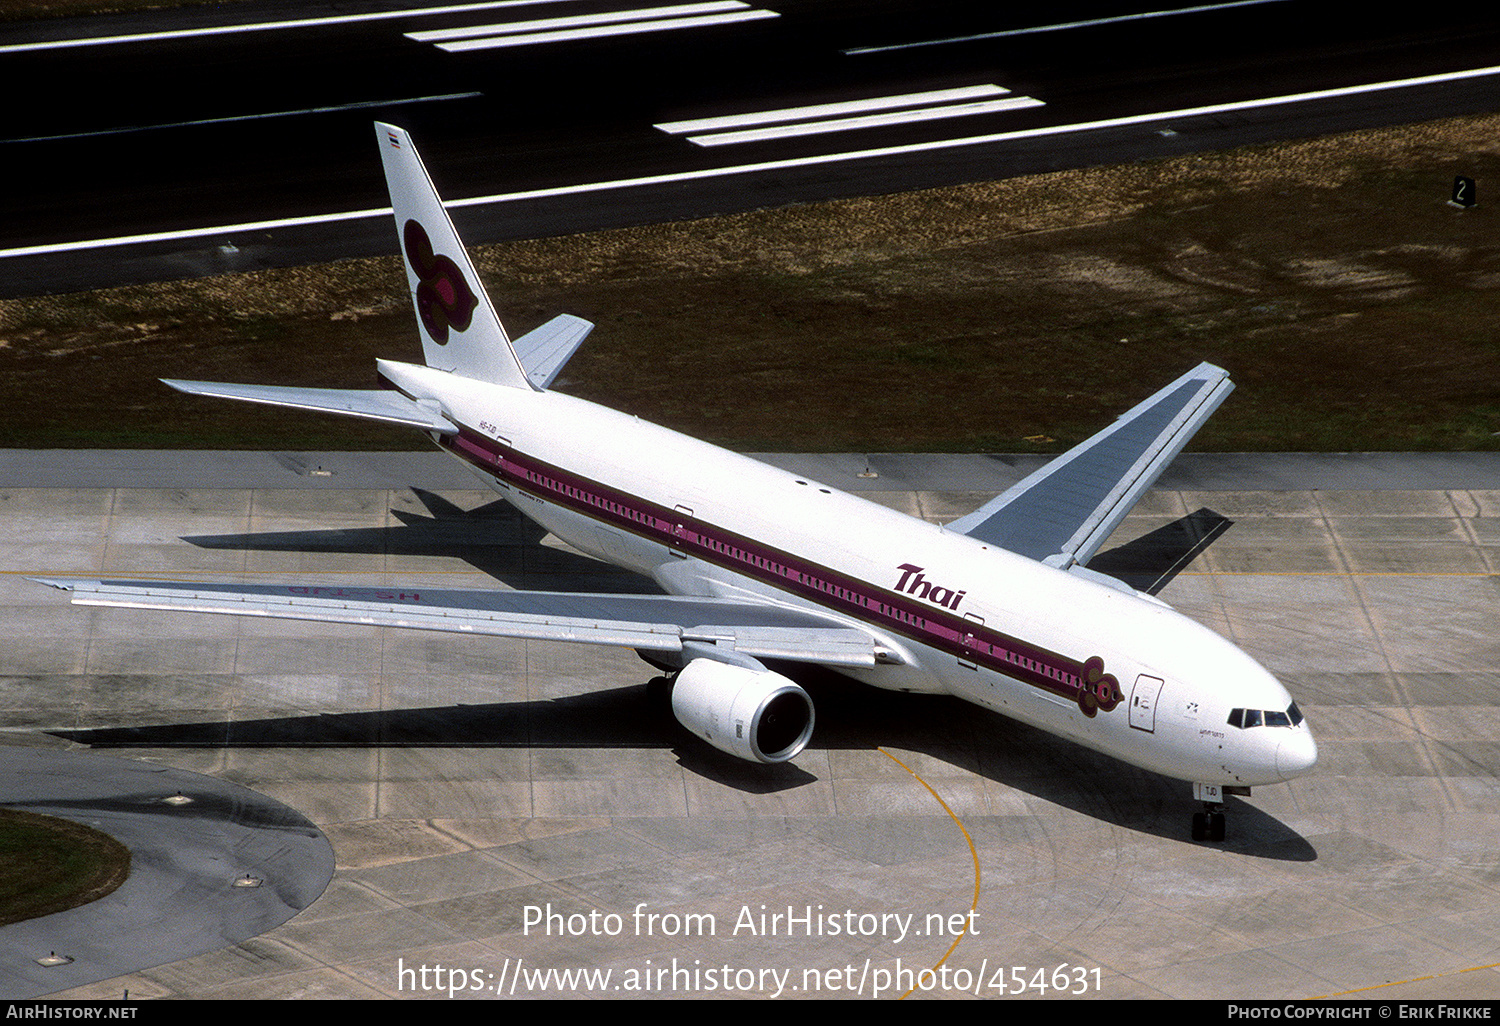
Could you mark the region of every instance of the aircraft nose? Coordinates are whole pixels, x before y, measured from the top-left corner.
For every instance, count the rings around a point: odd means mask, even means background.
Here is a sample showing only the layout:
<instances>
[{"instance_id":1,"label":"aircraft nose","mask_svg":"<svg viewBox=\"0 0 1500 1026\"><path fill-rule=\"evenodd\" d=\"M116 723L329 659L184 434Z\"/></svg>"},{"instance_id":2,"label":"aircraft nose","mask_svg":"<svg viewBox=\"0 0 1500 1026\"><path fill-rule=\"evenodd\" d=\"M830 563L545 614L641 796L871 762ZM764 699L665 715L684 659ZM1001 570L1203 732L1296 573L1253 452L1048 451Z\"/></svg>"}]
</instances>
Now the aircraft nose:
<instances>
[{"instance_id":1,"label":"aircraft nose","mask_svg":"<svg viewBox=\"0 0 1500 1026\"><path fill-rule=\"evenodd\" d=\"M1316 764L1318 757L1317 746L1310 731L1302 730L1282 739L1278 745L1276 755L1276 766L1278 775L1283 779L1289 779L1307 772Z\"/></svg>"}]
</instances>

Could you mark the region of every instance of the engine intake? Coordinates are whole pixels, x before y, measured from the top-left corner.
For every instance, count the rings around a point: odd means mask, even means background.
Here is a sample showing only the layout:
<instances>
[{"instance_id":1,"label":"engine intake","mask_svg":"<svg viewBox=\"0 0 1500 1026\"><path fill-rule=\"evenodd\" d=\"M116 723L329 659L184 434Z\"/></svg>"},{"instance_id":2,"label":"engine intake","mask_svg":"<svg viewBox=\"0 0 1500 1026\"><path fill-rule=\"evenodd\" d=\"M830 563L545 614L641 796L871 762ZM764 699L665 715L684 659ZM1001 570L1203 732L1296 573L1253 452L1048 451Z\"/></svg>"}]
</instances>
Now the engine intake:
<instances>
[{"instance_id":1,"label":"engine intake","mask_svg":"<svg viewBox=\"0 0 1500 1026\"><path fill-rule=\"evenodd\" d=\"M789 761L803 750L811 736L815 714L810 697L799 685L776 672L731 665L702 657L689 662L677 676L671 698L673 714L684 727L716 748L742 759L768 764Z\"/></svg>"}]
</instances>

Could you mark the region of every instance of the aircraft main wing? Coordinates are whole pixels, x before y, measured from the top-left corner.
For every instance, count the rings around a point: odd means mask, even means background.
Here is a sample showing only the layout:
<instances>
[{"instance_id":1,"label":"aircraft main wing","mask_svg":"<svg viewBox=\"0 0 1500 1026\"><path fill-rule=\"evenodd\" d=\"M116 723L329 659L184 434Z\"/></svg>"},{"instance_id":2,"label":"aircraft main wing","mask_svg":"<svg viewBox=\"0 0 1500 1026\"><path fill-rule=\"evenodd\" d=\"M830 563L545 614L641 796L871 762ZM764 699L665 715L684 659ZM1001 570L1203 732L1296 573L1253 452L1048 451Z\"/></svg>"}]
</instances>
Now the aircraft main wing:
<instances>
[{"instance_id":1,"label":"aircraft main wing","mask_svg":"<svg viewBox=\"0 0 1500 1026\"><path fill-rule=\"evenodd\" d=\"M947 528L1060 568L1086 563L1234 387L1226 371L1205 362L1122 415L1113 424L1047 464L977 510L949 524Z\"/></svg>"},{"instance_id":2,"label":"aircraft main wing","mask_svg":"<svg viewBox=\"0 0 1500 1026\"><path fill-rule=\"evenodd\" d=\"M662 652L680 652L686 642L712 646L741 655L841 666L867 666L900 660L875 637L843 622L808 611L738 600L657 595L592 594L520 591L431 589L422 586L350 587L331 585L258 585L165 581L34 578L37 582L71 592L74 604L174 610L297 619L599 644Z\"/></svg>"}]
</instances>

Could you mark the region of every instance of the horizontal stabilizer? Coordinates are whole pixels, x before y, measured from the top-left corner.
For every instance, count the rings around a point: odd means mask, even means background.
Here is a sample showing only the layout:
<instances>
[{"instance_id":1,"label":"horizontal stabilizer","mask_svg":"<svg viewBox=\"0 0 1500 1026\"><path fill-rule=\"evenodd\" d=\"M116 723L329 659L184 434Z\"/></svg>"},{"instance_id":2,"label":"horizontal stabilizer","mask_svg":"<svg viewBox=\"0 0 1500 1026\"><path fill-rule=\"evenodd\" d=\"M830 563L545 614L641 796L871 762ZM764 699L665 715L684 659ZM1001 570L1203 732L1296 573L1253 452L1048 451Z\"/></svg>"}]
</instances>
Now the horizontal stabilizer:
<instances>
[{"instance_id":1,"label":"horizontal stabilizer","mask_svg":"<svg viewBox=\"0 0 1500 1026\"><path fill-rule=\"evenodd\" d=\"M456 425L444 417L436 404L426 405L389 390L330 389L206 382L162 379L165 384L184 393L240 400L302 410L331 413L452 434L457 432Z\"/></svg>"},{"instance_id":2,"label":"horizontal stabilizer","mask_svg":"<svg viewBox=\"0 0 1500 1026\"><path fill-rule=\"evenodd\" d=\"M514 348L530 382L539 390L548 387L594 327L593 322L563 313L514 341Z\"/></svg>"},{"instance_id":3,"label":"horizontal stabilizer","mask_svg":"<svg viewBox=\"0 0 1500 1026\"><path fill-rule=\"evenodd\" d=\"M661 652L679 652L687 642L714 646L743 655L843 666L872 666L891 657L872 635L810 612L737 600L655 595L590 594L494 590L468 591L397 585L376 588L329 585L249 585L171 581L56 579L33 578L36 582L72 592L74 604L172 610L297 619L611 645Z\"/></svg>"},{"instance_id":4,"label":"horizontal stabilizer","mask_svg":"<svg viewBox=\"0 0 1500 1026\"><path fill-rule=\"evenodd\" d=\"M947 525L949 529L1061 568L1088 561L1234 387L1225 370L1204 362L1121 416L1113 424L1052 461L977 510Z\"/></svg>"}]
</instances>

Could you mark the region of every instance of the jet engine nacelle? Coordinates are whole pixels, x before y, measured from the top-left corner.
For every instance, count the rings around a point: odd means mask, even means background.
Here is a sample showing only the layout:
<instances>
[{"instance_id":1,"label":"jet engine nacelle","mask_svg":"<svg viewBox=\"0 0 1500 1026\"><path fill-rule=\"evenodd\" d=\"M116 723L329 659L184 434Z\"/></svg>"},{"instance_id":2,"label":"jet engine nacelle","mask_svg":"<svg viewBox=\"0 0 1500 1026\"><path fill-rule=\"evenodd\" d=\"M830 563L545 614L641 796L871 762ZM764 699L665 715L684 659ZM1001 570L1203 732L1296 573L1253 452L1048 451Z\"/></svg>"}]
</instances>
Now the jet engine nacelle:
<instances>
[{"instance_id":1,"label":"jet engine nacelle","mask_svg":"<svg viewBox=\"0 0 1500 1026\"><path fill-rule=\"evenodd\" d=\"M778 673L727 664L704 657L690 661L678 674L670 697L674 716L687 729L720 750L749 761L772 764L790 760L803 750L811 736L815 714L810 697L800 686Z\"/></svg>"}]
</instances>

